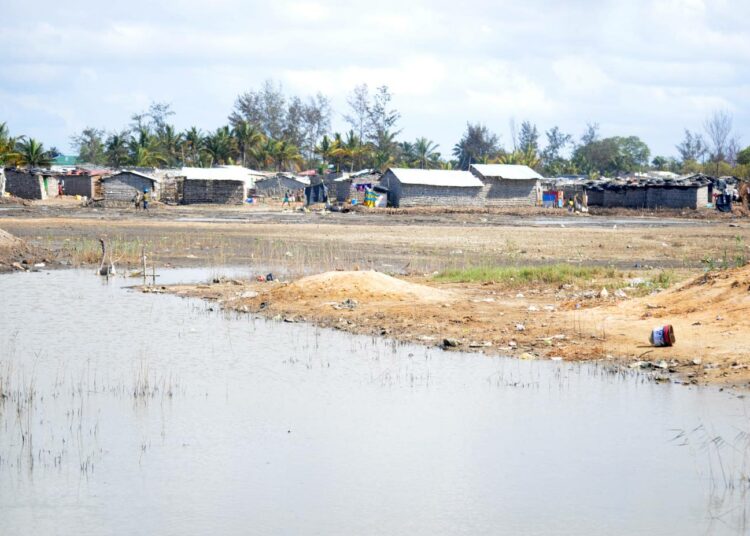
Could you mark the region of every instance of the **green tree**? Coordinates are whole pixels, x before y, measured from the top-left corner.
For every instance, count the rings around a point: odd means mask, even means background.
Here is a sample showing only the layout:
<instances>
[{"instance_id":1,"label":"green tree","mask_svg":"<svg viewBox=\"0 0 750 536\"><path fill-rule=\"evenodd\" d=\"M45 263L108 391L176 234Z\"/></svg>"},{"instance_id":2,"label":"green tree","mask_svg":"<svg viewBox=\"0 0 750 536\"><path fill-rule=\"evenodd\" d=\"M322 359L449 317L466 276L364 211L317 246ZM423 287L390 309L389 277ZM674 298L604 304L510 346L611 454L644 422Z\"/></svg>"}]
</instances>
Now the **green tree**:
<instances>
[{"instance_id":1,"label":"green tree","mask_svg":"<svg viewBox=\"0 0 750 536\"><path fill-rule=\"evenodd\" d=\"M737 157L737 164L745 166L750 165L750 145L744 149L738 152Z\"/></svg>"},{"instance_id":2,"label":"green tree","mask_svg":"<svg viewBox=\"0 0 750 536\"><path fill-rule=\"evenodd\" d=\"M424 137L421 137L416 139L413 145L414 155L416 159L416 166L422 169L428 169L437 167L440 159L440 153L436 151L439 146L435 142Z\"/></svg>"},{"instance_id":3,"label":"green tree","mask_svg":"<svg viewBox=\"0 0 750 536\"><path fill-rule=\"evenodd\" d=\"M107 137L105 149L105 156L107 165L117 168L124 166L129 161L129 154L128 145L129 135L128 131L118 132L112 133Z\"/></svg>"},{"instance_id":4,"label":"green tree","mask_svg":"<svg viewBox=\"0 0 750 536\"><path fill-rule=\"evenodd\" d=\"M211 155L213 164L223 165L232 163L232 156L236 151L235 139L232 137L231 132L228 126L224 126L218 128L213 134L206 137L205 142L205 151Z\"/></svg>"},{"instance_id":5,"label":"green tree","mask_svg":"<svg viewBox=\"0 0 750 536\"><path fill-rule=\"evenodd\" d=\"M545 132L547 143L541 154L542 166L545 176L554 177L561 175L570 170L570 162L563 156L563 152L572 144L572 136L562 132L556 125L549 130Z\"/></svg>"},{"instance_id":6,"label":"green tree","mask_svg":"<svg viewBox=\"0 0 750 536\"><path fill-rule=\"evenodd\" d=\"M78 155L79 162L101 165L106 163L105 145L104 136L105 134L103 130L92 127L87 127L78 134L71 137L71 145Z\"/></svg>"},{"instance_id":7,"label":"green tree","mask_svg":"<svg viewBox=\"0 0 750 536\"><path fill-rule=\"evenodd\" d=\"M205 148L205 138L202 132L196 127L194 126L183 133L183 148L182 150L184 155L183 160L193 166L201 166L201 155Z\"/></svg>"},{"instance_id":8,"label":"green tree","mask_svg":"<svg viewBox=\"0 0 750 536\"><path fill-rule=\"evenodd\" d=\"M499 151L499 143L498 136L487 129L487 127L478 123L474 124L468 123L466 131L459 142L454 147L452 153L457 159L459 169L467 170L471 164L486 162L492 158L496 157Z\"/></svg>"},{"instance_id":9,"label":"green tree","mask_svg":"<svg viewBox=\"0 0 750 536\"><path fill-rule=\"evenodd\" d=\"M52 163L52 159L48 151L46 151L42 143L33 138L19 140L16 145L16 153L18 153L18 161L20 165L31 167L50 167Z\"/></svg>"},{"instance_id":10,"label":"green tree","mask_svg":"<svg viewBox=\"0 0 750 536\"><path fill-rule=\"evenodd\" d=\"M232 133L236 141L236 145L238 148L241 165L246 166L253 151L264 142L265 138L261 131L253 125L247 121L241 120L235 124Z\"/></svg>"},{"instance_id":11,"label":"green tree","mask_svg":"<svg viewBox=\"0 0 750 536\"><path fill-rule=\"evenodd\" d=\"M23 138L16 138L11 136L8 128L6 122L2 122L0 125L0 164L16 165L20 157L19 153L17 151L18 142Z\"/></svg>"}]
</instances>

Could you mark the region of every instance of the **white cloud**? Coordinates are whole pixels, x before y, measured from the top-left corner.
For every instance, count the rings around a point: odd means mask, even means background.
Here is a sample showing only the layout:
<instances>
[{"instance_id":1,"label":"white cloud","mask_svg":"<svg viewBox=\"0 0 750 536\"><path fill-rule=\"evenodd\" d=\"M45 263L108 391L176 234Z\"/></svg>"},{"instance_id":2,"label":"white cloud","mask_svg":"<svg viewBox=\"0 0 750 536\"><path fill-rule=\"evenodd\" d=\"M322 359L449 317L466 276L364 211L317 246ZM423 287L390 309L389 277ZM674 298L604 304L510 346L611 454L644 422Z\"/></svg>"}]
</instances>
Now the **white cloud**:
<instances>
[{"instance_id":1,"label":"white cloud","mask_svg":"<svg viewBox=\"0 0 750 536\"><path fill-rule=\"evenodd\" d=\"M606 134L621 128L645 138L657 152L673 152L674 136L684 127L699 128L703 116L718 107L733 110L738 127L748 123L750 32L744 23L750 16L750 3L734 0L639 0L624 3L578 0L557 4L542 0L511 1L473 0L457 4L446 0L381 1L347 0L281 0L272 4L255 0L221 0L207 5L196 0L132 1L125 4L80 0L71 5L40 0L32 11L20 0L5 1L0 63L0 120L8 120L13 132L30 134L65 147L72 129L91 124L112 129L123 127L132 113L143 109L153 100L173 102L176 125L214 128L226 120L236 96L272 77L283 82L288 91L307 96L319 90L330 95L339 113L344 111L346 94L357 84L388 85L401 112L404 136L428 135L446 151L457 141L467 120L482 121L500 133L511 118L535 120L542 131L556 124L577 135L588 121L598 121Z\"/></svg>"}]
</instances>

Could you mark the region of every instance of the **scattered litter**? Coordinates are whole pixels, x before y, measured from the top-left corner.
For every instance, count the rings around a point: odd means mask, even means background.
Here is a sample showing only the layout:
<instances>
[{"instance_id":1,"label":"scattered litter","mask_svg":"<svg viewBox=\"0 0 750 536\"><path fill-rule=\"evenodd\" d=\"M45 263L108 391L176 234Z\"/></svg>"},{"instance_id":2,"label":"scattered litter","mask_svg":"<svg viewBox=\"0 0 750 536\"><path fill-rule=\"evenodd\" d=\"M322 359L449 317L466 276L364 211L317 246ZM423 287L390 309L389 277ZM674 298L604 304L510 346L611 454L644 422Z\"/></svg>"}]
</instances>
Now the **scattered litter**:
<instances>
[{"instance_id":1,"label":"scattered litter","mask_svg":"<svg viewBox=\"0 0 750 536\"><path fill-rule=\"evenodd\" d=\"M605 297L606 299L609 295L609 293L606 288L602 288L602 289L599 294L599 297L604 299Z\"/></svg>"},{"instance_id":2,"label":"scattered litter","mask_svg":"<svg viewBox=\"0 0 750 536\"><path fill-rule=\"evenodd\" d=\"M666 325L653 328L652 332L649 338L649 342L654 346L658 347L671 346L676 342L674 331L674 328L670 325Z\"/></svg>"},{"instance_id":3,"label":"scattered litter","mask_svg":"<svg viewBox=\"0 0 750 536\"><path fill-rule=\"evenodd\" d=\"M521 293L518 293L515 297L519 299L523 299L524 297L525 296Z\"/></svg>"},{"instance_id":4,"label":"scattered litter","mask_svg":"<svg viewBox=\"0 0 750 536\"><path fill-rule=\"evenodd\" d=\"M694 365L698 365L702 364L702 359L700 358L696 358L692 360L692 364Z\"/></svg>"},{"instance_id":5,"label":"scattered litter","mask_svg":"<svg viewBox=\"0 0 750 536\"><path fill-rule=\"evenodd\" d=\"M535 312L539 311L539 308L537 306L533 305L532 305L528 307L528 311L531 312Z\"/></svg>"},{"instance_id":6,"label":"scattered litter","mask_svg":"<svg viewBox=\"0 0 750 536\"><path fill-rule=\"evenodd\" d=\"M239 297L243 299L249 299L257 297L259 293L255 291L245 291L240 294Z\"/></svg>"},{"instance_id":7,"label":"scattered litter","mask_svg":"<svg viewBox=\"0 0 750 536\"><path fill-rule=\"evenodd\" d=\"M533 354L527 352L523 352L519 357L523 360L535 360L536 358L537 357Z\"/></svg>"},{"instance_id":8,"label":"scattered litter","mask_svg":"<svg viewBox=\"0 0 750 536\"><path fill-rule=\"evenodd\" d=\"M460 346L461 342L456 339L450 338L445 338L442 343L442 347L445 348L454 348Z\"/></svg>"},{"instance_id":9,"label":"scattered litter","mask_svg":"<svg viewBox=\"0 0 750 536\"><path fill-rule=\"evenodd\" d=\"M524 324L518 323L520 324L516 324L515 329L520 332L525 331L525 327Z\"/></svg>"},{"instance_id":10,"label":"scattered litter","mask_svg":"<svg viewBox=\"0 0 750 536\"><path fill-rule=\"evenodd\" d=\"M626 298L628 297L626 293L621 289L617 289L614 293L614 295L618 298Z\"/></svg>"}]
</instances>

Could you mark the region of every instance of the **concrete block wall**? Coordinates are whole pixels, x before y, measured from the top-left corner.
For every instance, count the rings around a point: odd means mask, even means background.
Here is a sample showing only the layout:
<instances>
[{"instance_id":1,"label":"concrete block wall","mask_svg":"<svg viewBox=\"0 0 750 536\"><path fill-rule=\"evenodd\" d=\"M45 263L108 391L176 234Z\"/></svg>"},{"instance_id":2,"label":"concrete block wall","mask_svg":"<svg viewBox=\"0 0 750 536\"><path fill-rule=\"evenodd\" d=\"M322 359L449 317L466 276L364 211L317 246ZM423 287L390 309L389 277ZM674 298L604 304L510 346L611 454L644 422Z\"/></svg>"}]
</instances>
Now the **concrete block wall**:
<instances>
[{"instance_id":1,"label":"concrete block wall","mask_svg":"<svg viewBox=\"0 0 750 536\"><path fill-rule=\"evenodd\" d=\"M64 182L64 195L77 195L84 196L89 198L93 197L94 189L94 178L89 175L69 175L60 177Z\"/></svg>"},{"instance_id":2,"label":"concrete block wall","mask_svg":"<svg viewBox=\"0 0 750 536\"><path fill-rule=\"evenodd\" d=\"M534 206L537 200L536 187L538 180L513 180L489 178L483 179L484 185L481 193L482 205L493 207Z\"/></svg>"},{"instance_id":3,"label":"concrete block wall","mask_svg":"<svg viewBox=\"0 0 750 536\"><path fill-rule=\"evenodd\" d=\"M43 187L44 183L41 175L36 175L29 173L24 170L7 169L5 172L6 180L6 191L12 195L18 197L25 199L43 199L47 198L47 193ZM55 180L55 187L58 185Z\"/></svg>"},{"instance_id":4,"label":"concrete block wall","mask_svg":"<svg viewBox=\"0 0 750 536\"><path fill-rule=\"evenodd\" d=\"M187 204L196 203L243 204L247 193L244 181L222 180L185 179L183 183L183 203Z\"/></svg>"},{"instance_id":5,"label":"concrete block wall","mask_svg":"<svg viewBox=\"0 0 750 536\"><path fill-rule=\"evenodd\" d=\"M403 207L426 206L483 206L483 200L481 196L482 187L442 187L423 185L406 185L402 184L400 190L400 200L399 205Z\"/></svg>"}]
</instances>

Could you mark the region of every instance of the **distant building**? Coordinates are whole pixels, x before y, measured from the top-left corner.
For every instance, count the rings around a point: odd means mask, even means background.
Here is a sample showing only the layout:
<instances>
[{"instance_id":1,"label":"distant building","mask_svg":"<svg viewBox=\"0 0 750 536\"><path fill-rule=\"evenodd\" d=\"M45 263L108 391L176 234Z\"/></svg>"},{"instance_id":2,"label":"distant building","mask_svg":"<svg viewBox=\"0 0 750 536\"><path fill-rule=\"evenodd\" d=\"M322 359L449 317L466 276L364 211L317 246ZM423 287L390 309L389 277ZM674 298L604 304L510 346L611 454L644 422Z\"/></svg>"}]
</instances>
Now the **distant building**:
<instances>
[{"instance_id":1,"label":"distant building","mask_svg":"<svg viewBox=\"0 0 750 536\"><path fill-rule=\"evenodd\" d=\"M482 206L482 201L480 196L483 186L482 181L468 171L389 168L380 180L380 185L388 189L388 205L395 207L436 206Z\"/></svg>"},{"instance_id":2,"label":"distant building","mask_svg":"<svg viewBox=\"0 0 750 536\"><path fill-rule=\"evenodd\" d=\"M271 176L262 178L255 181L255 190L256 194L268 197L282 197L287 191L296 192L310 185L310 180L309 176L296 176L289 174L279 173Z\"/></svg>"},{"instance_id":3,"label":"distant building","mask_svg":"<svg viewBox=\"0 0 750 536\"><path fill-rule=\"evenodd\" d=\"M151 194L152 200L159 200L159 182L155 177L133 170L124 170L101 180L103 197L105 206L113 206L131 204L136 194L142 194L147 188Z\"/></svg>"},{"instance_id":4,"label":"distant building","mask_svg":"<svg viewBox=\"0 0 750 536\"><path fill-rule=\"evenodd\" d=\"M63 155L61 154L54 158L52 162L52 166L71 167L75 167L79 162L78 157L73 155Z\"/></svg>"},{"instance_id":5,"label":"distant building","mask_svg":"<svg viewBox=\"0 0 750 536\"><path fill-rule=\"evenodd\" d=\"M5 191L14 196L25 199L42 200L58 196L59 190L58 173L45 169L37 169L9 168L5 171L6 182L5 185Z\"/></svg>"},{"instance_id":6,"label":"distant building","mask_svg":"<svg viewBox=\"0 0 750 536\"><path fill-rule=\"evenodd\" d=\"M247 198L249 193L255 186L255 181L265 178L266 174L240 166L222 166L213 168L201 168L185 167L180 170L180 174L184 177L182 185L182 202L186 204L203 203L234 204L242 204Z\"/></svg>"},{"instance_id":7,"label":"distant building","mask_svg":"<svg viewBox=\"0 0 750 536\"><path fill-rule=\"evenodd\" d=\"M484 206L499 206L503 207L516 206L533 206L541 203L541 182L544 178L532 169L524 165L492 164L485 165L477 164L470 166L470 171L483 183L482 197Z\"/></svg>"}]
</instances>

